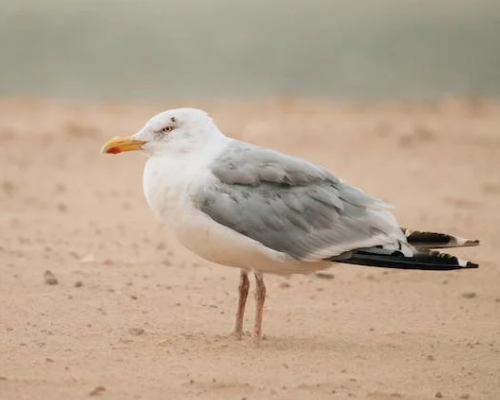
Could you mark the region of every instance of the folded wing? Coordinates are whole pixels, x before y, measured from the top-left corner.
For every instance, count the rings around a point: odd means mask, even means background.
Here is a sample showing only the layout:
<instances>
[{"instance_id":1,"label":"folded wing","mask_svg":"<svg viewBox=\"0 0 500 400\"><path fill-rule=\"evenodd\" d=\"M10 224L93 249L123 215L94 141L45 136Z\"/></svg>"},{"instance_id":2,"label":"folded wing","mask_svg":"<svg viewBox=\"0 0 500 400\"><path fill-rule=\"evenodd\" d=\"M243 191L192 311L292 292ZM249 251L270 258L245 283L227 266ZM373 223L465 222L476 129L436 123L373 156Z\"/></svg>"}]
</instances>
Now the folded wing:
<instances>
[{"instance_id":1,"label":"folded wing","mask_svg":"<svg viewBox=\"0 0 500 400\"><path fill-rule=\"evenodd\" d=\"M399 250L408 256L413 252L395 219L389 211L390 206L382 201L366 195L360 190L341 181L323 168L293 157L240 142L234 140L210 167L215 178L212 184L200 188L194 197L195 205L216 222L253 239L274 250L288 254L299 260L316 261L340 255L355 249L377 246Z\"/></svg>"}]
</instances>

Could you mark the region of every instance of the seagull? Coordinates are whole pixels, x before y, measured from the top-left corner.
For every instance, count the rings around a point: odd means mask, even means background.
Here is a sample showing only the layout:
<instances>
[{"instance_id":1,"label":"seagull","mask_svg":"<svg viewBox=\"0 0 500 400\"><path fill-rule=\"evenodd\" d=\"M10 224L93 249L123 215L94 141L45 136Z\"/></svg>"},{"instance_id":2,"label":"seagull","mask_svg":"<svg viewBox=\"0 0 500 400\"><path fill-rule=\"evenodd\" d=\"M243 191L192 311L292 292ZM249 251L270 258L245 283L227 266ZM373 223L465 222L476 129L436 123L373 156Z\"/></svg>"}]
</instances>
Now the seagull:
<instances>
[{"instance_id":1,"label":"seagull","mask_svg":"<svg viewBox=\"0 0 500 400\"><path fill-rule=\"evenodd\" d=\"M478 265L435 250L436 248L476 246L479 242L445 234L411 230L400 226L391 212L392 206L346 183L324 168L304 160L228 137L221 132L207 112L198 109L180 108L165 111L153 117L135 135L114 138L105 143L100 152L110 154L140 150L148 155L143 174L143 189L146 200L153 213L175 233L181 244L202 258L211 262L240 269L239 293L234 332L236 339L242 339L244 312L250 285L248 275L253 272L256 284L255 295L256 307L253 337L256 344L261 341L263 311L266 294L264 274L281 274L310 273L331 267L334 262L389 268L431 270L477 269Z\"/></svg>"}]
</instances>

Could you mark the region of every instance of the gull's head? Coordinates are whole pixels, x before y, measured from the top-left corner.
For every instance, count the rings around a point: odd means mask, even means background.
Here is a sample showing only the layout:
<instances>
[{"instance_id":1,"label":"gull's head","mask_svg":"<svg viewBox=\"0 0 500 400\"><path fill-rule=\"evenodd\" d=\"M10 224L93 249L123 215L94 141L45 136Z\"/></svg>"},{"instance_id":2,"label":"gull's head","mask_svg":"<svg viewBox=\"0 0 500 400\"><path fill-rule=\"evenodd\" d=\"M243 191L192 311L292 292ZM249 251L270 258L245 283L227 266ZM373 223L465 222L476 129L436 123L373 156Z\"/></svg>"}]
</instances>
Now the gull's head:
<instances>
[{"instance_id":1,"label":"gull's head","mask_svg":"<svg viewBox=\"0 0 500 400\"><path fill-rule=\"evenodd\" d=\"M155 116L148 121L141 130L132 136L122 137L116 137L108 141L102 148L101 152L108 154L115 154L128 151L139 150L143 150L150 155L159 155L174 151L181 152L186 152L201 149L216 139L223 136L211 119L207 112L198 109L186 108L167 110Z\"/></svg>"}]
</instances>

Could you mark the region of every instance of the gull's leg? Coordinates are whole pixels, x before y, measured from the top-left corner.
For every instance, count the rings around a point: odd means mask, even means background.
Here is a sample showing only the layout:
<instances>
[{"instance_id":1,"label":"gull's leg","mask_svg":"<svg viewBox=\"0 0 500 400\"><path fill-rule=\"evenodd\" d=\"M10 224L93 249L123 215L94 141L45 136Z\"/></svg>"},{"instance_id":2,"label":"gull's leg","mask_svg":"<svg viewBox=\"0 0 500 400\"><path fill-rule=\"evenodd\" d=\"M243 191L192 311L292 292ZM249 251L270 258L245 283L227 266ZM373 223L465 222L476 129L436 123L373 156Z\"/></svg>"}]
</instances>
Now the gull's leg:
<instances>
[{"instance_id":1,"label":"gull's leg","mask_svg":"<svg viewBox=\"0 0 500 400\"><path fill-rule=\"evenodd\" d=\"M264 283L263 274L260 272L254 272L255 277L256 281L256 288L255 292L256 308L255 320L254 331L254 343L259 344L261 339L262 333L262 326L263 310L266 294L266 287Z\"/></svg>"},{"instance_id":2,"label":"gull's leg","mask_svg":"<svg viewBox=\"0 0 500 400\"><path fill-rule=\"evenodd\" d=\"M242 269L240 271L239 295L238 302L238 306L236 316L234 335L236 339L241 340L243 332L243 321L246 303L250 284L249 285L248 272Z\"/></svg>"}]
</instances>

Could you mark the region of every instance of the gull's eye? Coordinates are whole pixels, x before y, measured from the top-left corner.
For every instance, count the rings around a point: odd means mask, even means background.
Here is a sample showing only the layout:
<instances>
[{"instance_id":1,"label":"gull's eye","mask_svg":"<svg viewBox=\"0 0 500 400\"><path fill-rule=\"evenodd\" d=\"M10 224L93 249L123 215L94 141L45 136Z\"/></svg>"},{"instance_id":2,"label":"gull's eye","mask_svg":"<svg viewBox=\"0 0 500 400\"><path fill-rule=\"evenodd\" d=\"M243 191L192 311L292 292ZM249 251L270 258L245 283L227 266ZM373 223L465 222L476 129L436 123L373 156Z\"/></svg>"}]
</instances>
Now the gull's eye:
<instances>
[{"instance_id":1,"label":"gull's eye","mask_svg":"<svg viewBox=\"0 0 500 400\"><path fill-rule=\"evenodd\" d=\"M161 128L161 132L167 133L172 131L173 129L173 127L172 126L168 126L166 127L162 129Z\"/></svg>"}]
</instances>

